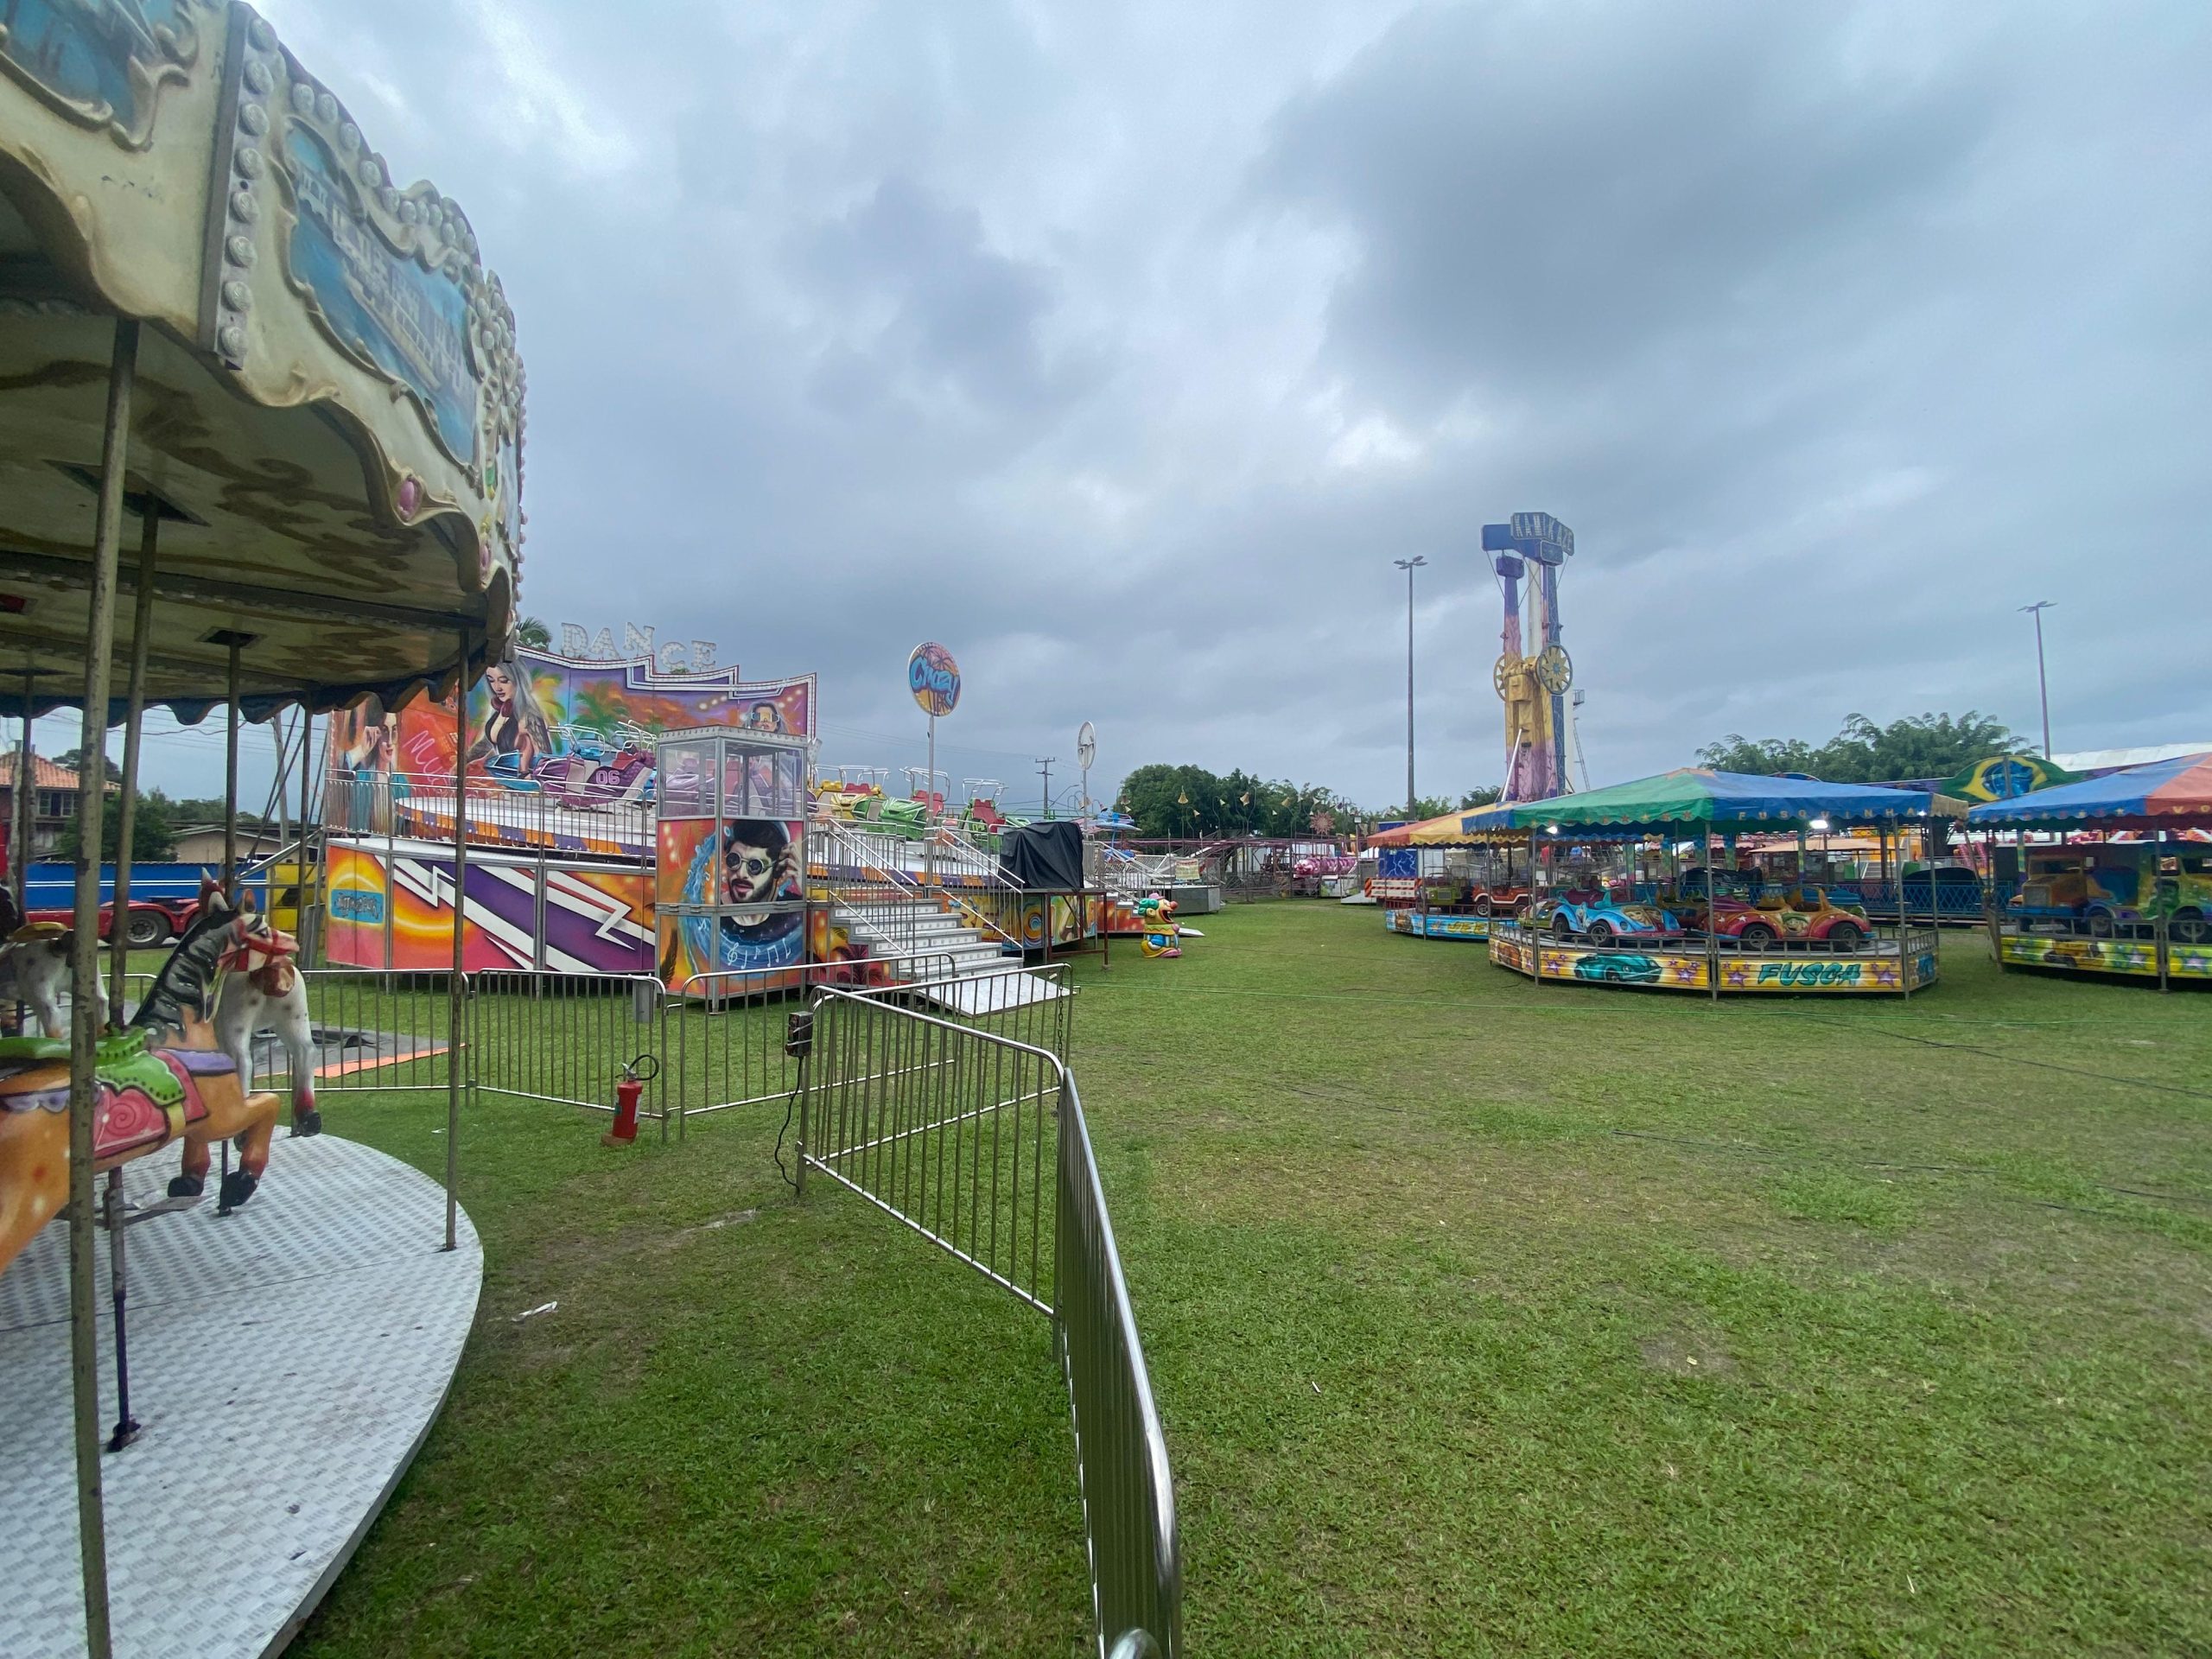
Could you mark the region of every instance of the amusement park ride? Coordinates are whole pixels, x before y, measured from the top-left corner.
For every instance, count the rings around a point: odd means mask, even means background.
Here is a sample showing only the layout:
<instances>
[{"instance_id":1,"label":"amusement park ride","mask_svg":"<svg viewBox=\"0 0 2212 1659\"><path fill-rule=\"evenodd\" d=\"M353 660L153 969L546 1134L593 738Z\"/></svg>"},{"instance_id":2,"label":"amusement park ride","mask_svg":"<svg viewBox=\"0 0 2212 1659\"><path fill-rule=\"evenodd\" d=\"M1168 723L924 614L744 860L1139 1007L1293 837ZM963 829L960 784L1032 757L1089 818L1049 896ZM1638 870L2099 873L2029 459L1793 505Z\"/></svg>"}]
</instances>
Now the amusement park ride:
<instances>
[{"instance_id":1,"label":"amusement park ride","mask_svg":"<svg viewBox=\"0 0 2212 1659\"><path fill-rule=\"evenodd\" d=\"M1567 763L1568 708L1566 698L1573 681L1573 664L1561 642L1558 587L1559 569L1575 552L1573 531L1547 512L1516 512L1506 523L1484 525L1481 545L1494 559L1503 596L1502 650L1493 671L1493 684L1505 705L1506 772L1502 800L1510 804L1543 799L1573 790ZM1518 587L1524 575L1529 578L1530 616L1525 634Z\"/></svg>"}]
</instances>

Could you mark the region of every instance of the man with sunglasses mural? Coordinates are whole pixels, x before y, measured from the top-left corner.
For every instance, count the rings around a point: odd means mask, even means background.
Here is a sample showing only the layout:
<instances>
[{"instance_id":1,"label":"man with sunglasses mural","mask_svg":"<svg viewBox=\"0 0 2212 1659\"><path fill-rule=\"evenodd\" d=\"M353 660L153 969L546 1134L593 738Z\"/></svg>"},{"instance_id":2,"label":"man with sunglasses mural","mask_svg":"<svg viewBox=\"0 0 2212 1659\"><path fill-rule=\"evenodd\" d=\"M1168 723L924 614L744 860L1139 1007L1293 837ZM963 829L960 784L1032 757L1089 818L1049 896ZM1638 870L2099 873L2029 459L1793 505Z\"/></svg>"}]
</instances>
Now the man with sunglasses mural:
<instances>
[{"instance_id":1,"label":"man with sunglasses mural","mask_svg":"<svg viewBox=\"0 0 2212 1659\"><path fill-rule=\"evenodd\" d=\"M721 964L727 969L797 963L802 951L804 914L798 908L776 908L783 901L796 901L804 896L798 849L785 823L772 818L726 819L721 826L721 857L727 904L740 907L721 918Z\"/></svg>"}]
</instances>

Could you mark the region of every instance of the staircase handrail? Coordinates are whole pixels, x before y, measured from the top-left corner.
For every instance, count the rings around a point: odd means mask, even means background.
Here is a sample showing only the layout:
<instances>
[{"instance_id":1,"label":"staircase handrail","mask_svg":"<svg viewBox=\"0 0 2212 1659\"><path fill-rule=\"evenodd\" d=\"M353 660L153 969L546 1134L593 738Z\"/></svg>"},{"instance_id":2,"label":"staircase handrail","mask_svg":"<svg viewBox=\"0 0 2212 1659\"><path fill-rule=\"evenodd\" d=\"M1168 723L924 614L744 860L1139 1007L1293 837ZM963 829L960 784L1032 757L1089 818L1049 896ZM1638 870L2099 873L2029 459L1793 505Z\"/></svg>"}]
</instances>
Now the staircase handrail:
<instances>
[{"instance_id":1,"label":"staircase handrail","mask_svg":"<svg viewBox=\"0 0 2212 1659\"><path fill-rule=\"evenodd\" d=\"M817 819L813 830L830 842L834 853L843 853L863 879L893 888L916 903L927 902L947 907L1001 944L1020 950L1020 940L957 892L941 886L918 882L911 873L893 868L868 846L867 840L842 821ZM837 883L833 874L829 882L833 899L837 896ZM833 858L827 861L832 870L846 867ZM1005 886L1016 893L1020 890L1008 880Z\"/></svg>"}]
</instances>

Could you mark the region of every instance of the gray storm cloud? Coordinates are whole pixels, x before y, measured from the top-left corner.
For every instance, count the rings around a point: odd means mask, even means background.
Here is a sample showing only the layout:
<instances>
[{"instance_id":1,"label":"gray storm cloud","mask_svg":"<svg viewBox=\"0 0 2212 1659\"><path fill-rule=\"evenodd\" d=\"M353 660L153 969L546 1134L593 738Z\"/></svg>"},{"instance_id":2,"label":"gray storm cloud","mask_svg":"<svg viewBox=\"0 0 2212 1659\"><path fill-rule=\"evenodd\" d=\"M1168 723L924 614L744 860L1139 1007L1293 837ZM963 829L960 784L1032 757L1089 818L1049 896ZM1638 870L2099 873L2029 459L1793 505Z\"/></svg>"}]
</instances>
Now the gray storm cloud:
<instances>
[{"instance_id":1,"label":"gray storm cloud","mask_svg":"<svg viewBox=\"0 0 2212 1659\"><path fill-rule=\"evenodd\" d=\"M289 0L264 8L300 56L338 86L400 170L432 177L466 204L516 307L531 383L527 608L552 620L652 621L766 673L822 672L829 761L915 761L922 736L900 671L925 635L961 656L967 692L942 736L952 772L1016 780L1097 721L1101 786L1141 761L1180 759L1325 781L1382 805L1402 777L1403 588L1390 558L1426 553L1420 626L1423 785L1441 791L1497 779L1496 594L1476 548L1484 520L1543 507L1578 531L1564 602L1599 779L1656 770L1726 731L1826 736L1846 715L1975 706L2026 727L2035 691L2024 602L2049 597L2061 747L2212 736L2202 542L2209 512L2212 15L2182 4L2108 10L1658 4L1069 9L658 4L633 15L560 3L315 8Z\"/></svg>"}]
</instances>

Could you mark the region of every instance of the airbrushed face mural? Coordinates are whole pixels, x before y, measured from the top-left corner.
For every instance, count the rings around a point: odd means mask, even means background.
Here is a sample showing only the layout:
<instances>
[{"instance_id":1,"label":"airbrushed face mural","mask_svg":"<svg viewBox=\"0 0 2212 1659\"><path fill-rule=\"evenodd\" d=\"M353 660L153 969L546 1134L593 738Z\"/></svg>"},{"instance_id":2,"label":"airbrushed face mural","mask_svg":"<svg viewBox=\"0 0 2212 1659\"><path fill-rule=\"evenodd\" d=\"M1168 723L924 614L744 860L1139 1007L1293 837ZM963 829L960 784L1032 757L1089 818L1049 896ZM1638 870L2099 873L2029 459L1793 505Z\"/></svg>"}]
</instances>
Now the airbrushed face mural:
<instances>
[{"instance_id":1,"label":"airbrushed face mural","mask_svg":"<svg viewBox=\"0 0 2212 1659\"><path fill-rule=\"evenodd\" d=\"M662 877L660 976L671 989L685 989L699 974L795 969L804 962L806 950L804 874L800 861L804 823L761 818L663 819L658 825L658 855ZM666 895L673 876L673 903Z\"/></svg>"}]
</instances>

